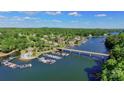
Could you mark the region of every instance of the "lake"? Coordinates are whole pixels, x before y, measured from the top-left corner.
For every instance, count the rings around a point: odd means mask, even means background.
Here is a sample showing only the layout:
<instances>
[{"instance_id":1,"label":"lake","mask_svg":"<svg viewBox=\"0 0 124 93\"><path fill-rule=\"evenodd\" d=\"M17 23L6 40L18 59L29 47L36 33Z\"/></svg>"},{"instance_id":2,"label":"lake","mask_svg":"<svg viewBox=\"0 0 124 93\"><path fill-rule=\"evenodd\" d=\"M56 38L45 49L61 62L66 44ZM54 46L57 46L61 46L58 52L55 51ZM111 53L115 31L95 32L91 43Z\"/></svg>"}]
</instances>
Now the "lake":
<instances>
[{"instance_id":1,"label":"lake","mask_svg":"<svg viewBox=\"0 0 124 93\"><path fill-rule=\"evenodd\" d=\"M91 57L84 57L86 56L71 53L70 55L59 60L57 60L57 62L53 64L44 64L38 61L38 59L35 59L27 63L31 63L33 65L31 68L21 69L12 69L4 66L0 66L0 80L9 81L77 81L100 80L100 78L93 77L92 74L96 72L100 72L101 70L101 63L104 61L100 59L99 60L90 58ZM82 50L94 51L95 52L107 53L107 50L104 44L105 39L104 37L101 37L97 38L91 38L84 44L79 45L81 46L76 46L72 47L75 49ZM27 64L16 59L14 62L20 64Z\"/></svg>"}]
</instances>

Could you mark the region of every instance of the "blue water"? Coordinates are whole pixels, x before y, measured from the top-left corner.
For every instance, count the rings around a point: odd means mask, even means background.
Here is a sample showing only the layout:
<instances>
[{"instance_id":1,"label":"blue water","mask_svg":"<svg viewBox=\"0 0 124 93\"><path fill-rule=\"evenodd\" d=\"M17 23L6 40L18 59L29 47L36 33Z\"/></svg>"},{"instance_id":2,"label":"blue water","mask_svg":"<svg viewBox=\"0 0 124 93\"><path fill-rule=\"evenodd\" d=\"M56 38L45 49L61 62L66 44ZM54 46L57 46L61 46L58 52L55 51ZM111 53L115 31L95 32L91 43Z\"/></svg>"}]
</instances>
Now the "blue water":
<instances>
[{"instance_id":1,"label":"blue water","mask_svg":"<svg viewBox=\"0 0 124 93\"><path fill-rule=\"evenodd\" d=\"M75 46L71 48L74 48L75 49L89 51L94 52L107 53L108 52L104 44L105 38L90 38L89 41L84 44L79 45L81 46Z\"/></svg>"},{"instance_id":2,"label":"blue water","mask_svg":"<svg viewBox=\"0 0 124 93\"><path fill-rule=\"evenodd\" d=\"M35 59L27 63L31 63L33 65L32 68L20 69L12 69L4 66L0 66L0 80L1 80L8 81L6 80L13 81L48 81L81 81L94 80L98 80L101 78L95 78L91 75L96 72L100 72L101 68L101 64L103 61L104 60L96 59L92 59L92 58L81 55L71 53L68 57L63 57L63 59L59 60L54 64L44 64L38 61L38 59ZM79 45L81 46L77 46L73 47L74 49L85 50L91 51L98 52L106 53L107 51L107 50L104 44L105 38L91 38L84 44ZM17 59L12 62L14 62L20 64L28 64L23 62L22 62Z\"/></svg>"}]
</instances>

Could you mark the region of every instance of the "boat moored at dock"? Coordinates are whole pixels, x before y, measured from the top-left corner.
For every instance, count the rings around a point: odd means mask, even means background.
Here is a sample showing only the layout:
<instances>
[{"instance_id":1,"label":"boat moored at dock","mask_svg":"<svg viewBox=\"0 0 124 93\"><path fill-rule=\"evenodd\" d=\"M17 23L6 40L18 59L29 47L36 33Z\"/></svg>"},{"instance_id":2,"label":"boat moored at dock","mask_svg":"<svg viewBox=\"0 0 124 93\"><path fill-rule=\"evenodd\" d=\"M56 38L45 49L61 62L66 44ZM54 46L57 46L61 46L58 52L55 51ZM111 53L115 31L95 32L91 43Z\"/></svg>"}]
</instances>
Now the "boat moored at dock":
<instances>
[{"instance_id":1,"label":"boat moored at dock","mask_svg":"<svg viewBox=\"0 0 124 93\"><path fill-rule=\"evenodd\" d=\"M37 59L39 60L39 61L46 64L52 64L56 62L56 60L50 59L43 57Z\"/></svg>"},{"instance_id":2,"label":"boat moored at dock","mask_svg":"<svg viewBox=\"0 0 124 93\"><path fill-rule=\"evenodd\" d=\"M10 62L7 60L3 60L5 61L1 62L1 64L7 67L12 68L21 68L19 69L25 68L32 67L32 64L25 64L21 65Z\"/></svg>"},{"instance_id":3,"label":"boat moored at dock","mask_svg":"<svg viewBox=\"0 0 124 93\"><path fill-rule=\"evenodd\" d=\"M49 57L55 59L61 59L63 58L55 55L49 54L44 54L45 57Z\"/></svg>"},{"instance_id":4,"label":"boat moored at dock","mask_svg":"<svg viewBox=\"0 0 124 93\"><path fill-rule=\"evenodd\" d=\"M17 67L21 69L26 68L32 67L32 64L25 64L23 65L17 65Z\"/></svg>"},{"instance_id":5,"label":"boat moored at dock","mask_svg":"<svg viewBox=\"0 0 124 93\"><path fill-rule=\"evenodd\" d=\"M2 62L1 64L10 68L16 68L18 66L16 64L6 61Z\"/></svg>"}]
</instances>

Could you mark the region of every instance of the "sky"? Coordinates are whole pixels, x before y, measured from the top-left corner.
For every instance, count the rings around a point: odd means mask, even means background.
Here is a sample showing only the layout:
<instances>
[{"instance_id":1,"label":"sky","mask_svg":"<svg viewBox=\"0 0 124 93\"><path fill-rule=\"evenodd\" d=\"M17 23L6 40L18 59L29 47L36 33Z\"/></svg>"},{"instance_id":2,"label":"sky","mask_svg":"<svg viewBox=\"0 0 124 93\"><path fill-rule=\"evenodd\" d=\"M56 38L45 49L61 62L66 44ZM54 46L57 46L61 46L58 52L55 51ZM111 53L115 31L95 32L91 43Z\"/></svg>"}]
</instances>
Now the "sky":
<instances>
[{"instance_id":1,"label":"sky","mask_svg":"<svg viewBox=\"0 0 124 93\"><path fill-rule=\"evenodd\" d=\"M124 28L124 12L118 11L119 12L113 11L114 12L110 11L91 11L93 12L89 11L29 11L1 11L0 14L0 27L9 27L26 28L35 28L46 27L69 28Z\"/></svg>"}]
</instances>

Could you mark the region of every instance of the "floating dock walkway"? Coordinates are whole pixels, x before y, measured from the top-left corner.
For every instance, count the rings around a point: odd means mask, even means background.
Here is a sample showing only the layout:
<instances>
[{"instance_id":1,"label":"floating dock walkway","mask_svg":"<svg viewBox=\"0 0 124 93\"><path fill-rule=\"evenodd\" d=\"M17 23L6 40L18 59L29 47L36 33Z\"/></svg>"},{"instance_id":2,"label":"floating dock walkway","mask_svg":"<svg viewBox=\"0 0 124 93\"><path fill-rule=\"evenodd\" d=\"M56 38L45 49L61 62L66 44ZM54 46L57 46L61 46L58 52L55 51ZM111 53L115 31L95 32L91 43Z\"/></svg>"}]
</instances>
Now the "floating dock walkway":
<instances>
[{"instance_id":1,"label":"floating dock walkway","mask_svg":"<svg viewBox=\"0 0 124 93\"><path fill-rule=\"evenodd\" d=\"M7 61L2 62L0 63L7 67L12 68L21 68L19 69L25 68L32 67L32 64L28 64L20 65Z\"/></svg>"}]
</instances>

